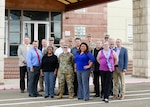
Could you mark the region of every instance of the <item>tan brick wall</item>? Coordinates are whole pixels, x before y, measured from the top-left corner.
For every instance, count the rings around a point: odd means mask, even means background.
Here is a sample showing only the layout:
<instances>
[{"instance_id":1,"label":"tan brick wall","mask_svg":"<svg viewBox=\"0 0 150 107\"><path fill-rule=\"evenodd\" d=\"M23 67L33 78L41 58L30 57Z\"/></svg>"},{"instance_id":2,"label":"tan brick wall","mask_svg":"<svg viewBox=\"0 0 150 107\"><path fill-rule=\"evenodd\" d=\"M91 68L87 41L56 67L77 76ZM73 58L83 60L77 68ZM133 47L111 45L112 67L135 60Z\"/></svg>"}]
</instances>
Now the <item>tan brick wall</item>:
<instances>
[{"instance_id":1,"label":"tan brick wall","mask_svg":"<svg viewBox=\"0 0 150 107\"><path fill-rule=\"evenodd\" d=\"M133 49L133 74L134 76L150 78L150 47L150 35L149 37L150 31L150 24L148 19L150 18L149 12L150 14L150 7L149 9L150 4L150 0L133 0L133 19L134 21L133 26L134 32Z\"/></svg>"}]
</instances>

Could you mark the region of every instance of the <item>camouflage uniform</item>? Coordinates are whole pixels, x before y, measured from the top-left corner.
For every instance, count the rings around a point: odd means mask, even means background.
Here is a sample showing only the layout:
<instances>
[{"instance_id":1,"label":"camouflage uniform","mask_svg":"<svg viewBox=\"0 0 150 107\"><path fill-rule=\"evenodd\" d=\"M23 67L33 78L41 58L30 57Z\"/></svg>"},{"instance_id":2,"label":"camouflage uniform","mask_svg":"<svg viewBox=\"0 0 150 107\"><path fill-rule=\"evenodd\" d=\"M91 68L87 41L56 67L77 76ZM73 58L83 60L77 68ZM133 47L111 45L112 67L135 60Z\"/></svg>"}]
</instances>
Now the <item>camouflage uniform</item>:
<instances>
[{"instance_id":1,"label":"camouflage uniform","mask_svg":"<svg viewBox=\"0 0 150 107\"><path fill-rule=\"evenodd\" d=\"M58 77L60 88L60 93L64 93L64 89L65 81L66 80L68 88L69 93L74 93L74 88L73 84L74 78L74 74L73 70L74 66L72 65L74 65L74 61L73 54L72 54L68 52L69 53L64 53L60 54L59 59L58 57L59 62Z\"/></svg>"}]
</instances>

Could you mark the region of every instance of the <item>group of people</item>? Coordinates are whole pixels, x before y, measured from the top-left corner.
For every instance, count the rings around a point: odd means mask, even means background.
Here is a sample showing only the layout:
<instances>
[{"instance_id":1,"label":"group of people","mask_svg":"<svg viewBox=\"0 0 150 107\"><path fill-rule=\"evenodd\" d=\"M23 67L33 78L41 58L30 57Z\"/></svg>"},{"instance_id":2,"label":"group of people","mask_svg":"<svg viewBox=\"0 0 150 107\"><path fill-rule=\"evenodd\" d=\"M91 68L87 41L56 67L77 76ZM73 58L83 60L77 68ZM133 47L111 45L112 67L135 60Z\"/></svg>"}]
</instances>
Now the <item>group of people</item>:
<instances>
[{"instance_id":1,"label":"group of people","mask_svg":"<svg viewBox=\"0 0 150 107\"><path fill-rule=\"evenodd\" d=\"M91 35L87 35L87 42L81 42L81 38L74 38L74 47L72 44L73 40L69 39L69 44L63 39L60 40L60 46L58 49L54 44L54 38L49 38L49 45L45 39L42 40L42 47L38 48L38 41L33 41L32 45L30 45L30 41L29 37L24 37L24 44L21 44L18 48L18 52L20 72L20 87L21 93L24 93L25 87L25 74L27 71L27 89L30 97L42 96L38 90L38 80L40 84L40 91L45 90L45 98L49 97L54 98L54 93L56 78L58 78L59 88L59 94L56 98L61 99L66 90L65 88L67 87L69 96L67 97L71 99L75 96L80 100L88 101L90 97L90 93L89 80L91 72L93 73L93 81L94 85L95 97L101 96L106 103L108 103L109 96L113 94L113 99L124 99L125 88L125 84L124 79L126 69L127 71L128 59L128 54L126 48L122 47L121 43L122 43L121 39L116 39L116 46L114 40L110 39L108 35L105 36L105 41L97 40L95 45L92 41ZM101 93L100 88L99 77L101 77ZM44 90L43 79L45 84L45 88Z\"/></svg>"}]
</instances>

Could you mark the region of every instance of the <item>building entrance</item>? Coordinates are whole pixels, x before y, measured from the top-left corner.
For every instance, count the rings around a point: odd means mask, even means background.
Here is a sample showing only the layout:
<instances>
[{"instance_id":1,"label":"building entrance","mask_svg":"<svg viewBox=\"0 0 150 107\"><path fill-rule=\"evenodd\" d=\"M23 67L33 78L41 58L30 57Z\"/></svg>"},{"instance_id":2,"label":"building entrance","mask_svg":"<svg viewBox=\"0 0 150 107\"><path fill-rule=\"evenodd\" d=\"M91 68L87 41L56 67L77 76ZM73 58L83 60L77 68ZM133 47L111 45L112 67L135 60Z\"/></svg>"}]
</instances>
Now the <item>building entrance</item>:
<instances>
[{"instance_id":1,"label":"building entrance","mask_svg":"<svg viewBox=\"0 0 150 107\"><path fill-rule=\"evenodd\" d=\"M23 36L25 37L26 36L30 37L32 43L34 40L38 40L39 42L39 47L41 44L42 39L48 39L49 37L49 22L43 22L29 21L24 21L23 24Z\"/></svg>"}]
</instances>

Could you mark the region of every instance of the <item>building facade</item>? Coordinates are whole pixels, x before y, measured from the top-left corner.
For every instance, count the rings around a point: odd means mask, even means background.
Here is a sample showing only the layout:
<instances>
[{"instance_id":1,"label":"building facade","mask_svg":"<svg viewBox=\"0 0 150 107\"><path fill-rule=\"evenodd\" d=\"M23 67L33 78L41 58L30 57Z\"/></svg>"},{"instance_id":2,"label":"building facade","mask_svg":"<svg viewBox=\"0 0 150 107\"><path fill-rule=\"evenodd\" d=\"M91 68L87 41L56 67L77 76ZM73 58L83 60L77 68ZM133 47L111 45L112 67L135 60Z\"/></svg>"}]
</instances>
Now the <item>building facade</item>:
<instances>
[{"instance_id":1,"label":"building facade","mask_svg":"<svg viewBox=\"0 0 150 107\"><path fill-rule=\"evenodd\" d=\"M63 38L65 39L79 37L85 40L87 34L92 34L92 35L95 40L101 38L103 38L103 35L106 34L107 30L107 4L98 5L86 8L71 11L67 12L64 12L64 8L62 4L54 0L50 4L50 1L44 0L45 1L35 0L32 1L28 0L24 1L16 0L11 0L13 1L6 0L5 3L6 3L5 8L5 25L4 30L5 28L4 35L4 78L18 78L19 76L19 71L18 62L17 51L19 44L23 44L23 38L26 36L30 37L31 41L35 40L39 40L39 45L41 45L41 40L43 39L47 39L47 41L49 37L54 37L55 41L55 44L58 44L60 39ZM49 4L51 5L46 5Z\"/></svg>"},{"instance_id":2,"label":"building facade","mask_svg":"<svg viewBox=\"0 0 150 107\"><path fill-rule=\"evenodd\" d=\"M130 22L132 22L130 18L125 19L124 16L126 14L118 13L122 19L118 19L117 18L116 14L112 15L113 11L115 11L114 13L124 5L116 2L116 7L111 4L96 5L92 7L76 10L68 12L64 12L65 8L63 4L55 0L50 1L46 0L27 0L23 1L17 0L0 0L0 9L1 13L0 18L0 60L0 81L3 82L4 76L5 73L5 78L10 78L10 76L15 75L18 69L17 54L16 52L19 44L23 42L23 36L29 36L32 42L35 39L40 40L44 38L48 39L51 36L55 38L55 43L57 44L60 38L80 37L84 39L86 34L92 34L94 39L104 38L102 37L107 33L114 37L117 35L120 39L120 37L126 42L128 42L128 38L127 33L132 34L132 24L130 27ZM134 69L133 75L138 76L146 77L150 77L149 68L149 37L146 35L144 40L141 36L149 34L149 31L145 29L149 29L148 21L149 15L149 0L130 0L130 2L133 2L133 41L134 42L133 49L133 54L135 54L134 59L137 59L134 62ZM118 26L114 23L118 20L123 23ZM124 2L128 0L126 0L119 0ZM121 29L121 25L123 25L123 29ZM142 53L145 53L144 58ZM143 58L142 63L140 58ZM130 8L126 8L127 11ZM7 74L10 74L8 77ZM120 35L124 34L124 36ZM131 34L130 36L132 40ZM115 30L118 29L118 31Z\"/></svg>"}]
</instances>

